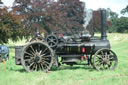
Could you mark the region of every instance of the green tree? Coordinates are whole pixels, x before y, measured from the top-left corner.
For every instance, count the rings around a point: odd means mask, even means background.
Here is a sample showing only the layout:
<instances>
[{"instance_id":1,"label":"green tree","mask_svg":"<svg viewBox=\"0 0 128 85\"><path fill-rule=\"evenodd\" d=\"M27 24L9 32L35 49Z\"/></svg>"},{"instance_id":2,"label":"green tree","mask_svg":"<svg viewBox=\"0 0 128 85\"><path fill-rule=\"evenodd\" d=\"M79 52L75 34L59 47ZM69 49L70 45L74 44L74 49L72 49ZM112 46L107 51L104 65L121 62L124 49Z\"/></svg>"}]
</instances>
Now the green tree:
<instances>
[{"instance_id":1,"label":"green tree","mask_svg":"<svg viewBox=\"0 0 128 85\"><path fill-rule=\"evenodd\" d=\"M121 10L121 14L125 14L128 13L128 6L127 4L126 8L125 8Z\"/></svg>"},{"instance_id":2,"label":"green tree","mask_svg":"<svg viewBox=\"0 0 128 85\"><path fill-rule=\"evenodd\" d=\"M128 33L128 17L120 17L120 18L116 20L115 27L117 28L117 32L124 33Z\"/></svg>"},{"instance_id":3,"label":"green tree","mask_svg":"<svg viewBox=\"0 0 128 85\"><path fill-rule=\"evenodd\" d=\"M115 12L114 12L109 8L106 9L107 13L107 18L110 23L109 27L108 28L108 32L117 32L117 28L116 25L118 18L118 14Z\"/></svg>"},{"instance_id":4,"label":"green tree","mask_svg":"<svg viewBox=\"0 0 128 85\"><path fill-rule=\"evenodd\" d=\"M24 35L23 34L23 28L22 30L20 29L22 26L21 20L21 16L17 15L14 11L8 11L8 8L7 7L3 7L1 8L0 9L0 42L1 44L6 43L7 43L9 39L12 39L13 41L17 41L19 38L22 39Z\"/></svg>"},{"instance_id":5,"label":"green tree","mask_svg":"<svg viewBox=\"0 0 128 85\"><path fill-rule=\"evenodd\" d=\"M126 17L120 17L119 19L118 14L114 13L116 12L110 11L112 10L108 8L107 10L109 17L110 22L111 20L111 27L107 30L110 32L115 32L124 33L128 32L128 18ZM122 10L121 13L124 14L128 12L128 6Z\"/></svg>"}]
</instances>

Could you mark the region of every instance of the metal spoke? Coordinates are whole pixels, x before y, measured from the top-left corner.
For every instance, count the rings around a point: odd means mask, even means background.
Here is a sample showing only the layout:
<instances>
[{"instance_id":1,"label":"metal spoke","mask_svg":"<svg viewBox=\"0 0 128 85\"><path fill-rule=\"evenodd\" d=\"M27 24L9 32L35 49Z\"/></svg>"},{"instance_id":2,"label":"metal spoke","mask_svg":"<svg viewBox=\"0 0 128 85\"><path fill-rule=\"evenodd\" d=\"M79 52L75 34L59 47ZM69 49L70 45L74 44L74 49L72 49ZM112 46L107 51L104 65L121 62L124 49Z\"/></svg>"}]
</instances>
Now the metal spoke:
<instances>
[{"instance_id":1,"label":"metal spoke","mask_svg":"<svg viewBox=\"0 0 128 85\"><path fill-rule=\"evenodd\" d=\"M56 42L52 42L54 46L56 43Z\"/></svg>"},{"instance_id":2,"label":"metal spoke","mask_svg":"<svg viewBox=\"0 0 128 85\"><path fill-rule=\"evenodd\" d=\"M42 60L45 60L49 61L51 59L47 58L42 58Z\"/></svg>"},{"instance_id":3,"label":"metal spoke","mask_svg":"<svg viewBox=\"0 0 128 85\"><path fill-rule=\"evenodd\" d=\"M30 68L34 63L33 61L28 67Z\"/></svg>"},{"instance_id":4,"label":"metal spoke","mask_svg":"<svg viewBox=\"0 0 128 85\"><path fill-rule=\"evenodd\" d=\"M51 41L50 46L54 45Z\"/></svg>"},{"instance_id":5,"label":"metal spoke","mask_svg":"<svg viewBox=\"0 0 128 85\"><path fill-rule=\"evenodd\" d=\"M48 39L49 42L50 40L50 38L46 38Z\"/></svg>"},{"instance_id":6,"label":"metal spoke","mask_svg":"<svg viewBox=\"0 0 128 85\"><path fill-rule=\"evenodd\" d=\"M40 55L40 57L42 57L46 55L47 54L44 54Z\"/></svg>"},{"instance_id":7,"label":"metal spoke","mask_svg":"<svg viewBox=\"0 0 128 85\"><path fill-rule=\"evenodd\" d=\"M103 64L99 63L95 65L98 66L99 70L100 69L102 65Z\"/></svg>"},{"instance_id":8,"label":"metal spoke","mask_svg":"<svg viewBox=\"0 0 128 85\"><path fill-rule=\"evenodd\" d=\"M40 63L42 68L44 69L42 70L45 70L44 63L40 62L42 63Z\"/></svg>"},{"instance_id":9,"label":"metal spoke","mask_svg":"<svg viewBox=\"0 0 128 85\"><path fill-rule=\"evenodd\" d=\"M43 64L41 63L40 64L43 71L44 69Z\"/></svg>"},{"instance_id":10,"label":"metal spoke","mask_svg":"<svg viewBox=\"0 0 128 85\"><path fill-rule=\"evenodd\" d=\"M40 50L39 55L41 55L42 51L43 50Z\"/></svg>"},{"instance_id":11,"label":"metal spoke","mask_svg":"<svg viewBox=\"0 0 128 85\"><path fill-rule=\"evenodd\" d=\"M40 44L38 44L38 50L40 53Z\"/></svg>"},{"instance_id":12,"label":"metal spoke","mask_svg":"<svg viewBox=\"0 0 128 85\"><path fill-rule=\"evenodd\" d=\"M99 63L103 61L101 59L97 59L96 61L95 59L95 63Z\"/></svg>"},{"instance_id":13,"label":"metal spoke","mask_svg":"<svg viewBox=\"0 0 128 85\"><path fill-rule=\"evenodd\" d=\"M95 60L95 62L101 62L103 61L98 60Z\"/></svg>"},{"instance_id":14,"label":"metal spoke","mask_svg":"<svg viewBox=\"0 0 128 85\"><path fill-rule=\"evenodd\" d=\"M38 49L37 47L36 52L37 53L38 53L37 49Z\"/></svg>"},{"instance_id":15,"label":"metal spoke","mask_svg":"<svg viewBox=\"0 0 128 85\"><path fill-rule=\"evenodd\" d=\"M105 52L105 56L108 56L108 54L109 53Z\"/></svg>"},{"instance_id":16,"label":"metal spoke","mask_svg":"<svg viewBox=\"0 0 128 85\"><path fill-rule=\"evenodd\" d=\"M49 48L45 48L45 50L40 54L42 54Z\"/></svg>"},{"instance_id":17,"label":"metal spoke","mask_svg":"<svg viewBox=\"0 0 128 85\"><path fill-rule=\"evenodd\" d=\"M34 54L31 50L30 52L33 54L31 55L35 55L35 52Z\"/></svg>"},{"instance_id":18,"label":"metal spoke","mask_svg":"<svg viewBox=\"0 0 128 85\"><path fill-rule=\"evenodd\" d=\"M46 61L42 61L45 63L49 65L50 63Z\"/></svg>"},{"instance_id":19,"label":"metal spoke","mask_svg":"<svg viewBox=\"0 0 128 85\"><path fill-rule=\"evenodd\" d=\"M27 54L31 56L35 56L25 51L25 53L23 54Z\"/></svg>"},{"instance_id":20,"label":"metal spoke","mask_svg":"<svg viewBox=\"0 0 128 85\"><path fill-rule=\"evenodd\" d=\"M51 37L52 41L54 38L55 37Z\"/></svg>"},{"instance_id":21,"label":"metal spoke","mask_svg":"<svg viewBox=\"0 0 128 85\"><path fill-rule=\"evenodd\" d=\"M108 59L111 61L115 61L116 60L112 57Z\"/></svg>"},{"instance_id":22,"label":"metal spoke","mask_svg":"<svg viewBox=\"0 0 128 85\"><path fill-rule=\"evenodd\" d=\"M37 70L37 66L39 65L35 64L36 65L35 68L36 72Z\"/></svg>"},{"instance_id":23,"label":"metal spoke","mask_svg":"<svg viewBox=\"0 0 128 85\"><path fill-rule=\"evenodd\" d=\"M96 65L100 64L99 65L101 66L103 62L101 62L97 64Z\"/></svg>"},{"instance_id":24,"label":"metal spoke","mask_svg":"<svg viewBox=\"0 0 128 85\"><path fill-rule=\"evenodd\" d=\"M27 58L25 55L25 58L30 59L34 59L34 57L27 56Z\"/></svg>"},{"instance_id":25,"label":"metal spoke","mask_svg":"<svg viewBox=\"0 0 128 85\"><path fill-rule=\"evenodd\" d=\"M102 50L101 53L104 58L104 54Z\"/></svg>"},{"instance_id":26,"label":"metal spoke","mask_svg":"<svg viewBox=\"0 0 128 85\"><path fill-rule=\"evenodd\" d=\"M110 67L112 63L110 61L109 63L107 62L108 67L110 68Z\"/></svg>"},{"instance_id":27,"label":"metal spoke","mask_svg":"<svg viewBox=\"0 0 128 85\"><path fill-rule=\"evenodd\" d=\"M41 68L40 62L38 65L39 69L38 67L39 71Z\"/></svg>"},{"instance_id":28,"label":"metal spoke","mask_svg":"<svg viewBox=\"0 0 128 85\"><path fill-rule=\"evenodd\" d=\"M23 56L26 58L30 58L30 56L25 56L27 55Z\"/></svg>"},{"instance_id":29,"label":"metal spoke","mask_svg":"<svg viewBox=\"0 0 128 85\"><path fill-rule=\"evenodd\" d=\"M27 61L31 61L33 59L25 59L24 61L26 62Z\"/></svg>"},{"instance_id":30,"label":"metal spoke","mask_svg":"<svg viewBox=\"0 0 128 85\"><path fill-rule=\"evenodd\" d=\"M35 71L36 63L34 63L33 67L33 71L34 69Z\"/></svg>"},{"instance_id":31,"label":"metal spoke","mask_svg":"<svg viewBox=\"0 0 128 85\"><path fill-rule=\"evenodd\" d=\"M103 64L103 68L105 69L109 69L108 68L107 64ZM106 68L106 66L107 66L107 67Z\"/></svg>"},{"instance_id":32,"label":"metal spoke","mask_svg":"<svg viewBox=\"0 0 128 85\"><path fill-rule=\"evenodd\" d=\"M30 47L34 53L36 53L32 46L32 44Z\"/></svg>"},{"instance_id":33,"label":"metal spoke","mask_svg":"<svg viewBox=\"0 0 128 85\"><path fill-rule=\"evenodd\" d=\"M42 56L46 58L48 57L48 58L52 56L50 55L45 55L47 56Z\"/></svg>"},{"instance_id":34,"label":"metal spoke","mask_svg":"<svg viewBox=\"0 0 128 85\"><path fill-rule=\"evenodd\" d=\"M53 40L56 41L55 37Z\"/></svg>"},{"instance_id":35,"label":"metal spoke","mask_svg":"<svg viewBox=\"0 0 128 85\"><path fill-rule=\"evenodd\" d=\"M44 63L44 64L46 67L47 70L48 66L48 65Z\"/></svg>"},{"instance_id":36,"label":"metal spoke","mask_svg":"<svg viewBox=\"0 0 128 85\"><path fill-rule=\"evenodd\" d=\"M97 57L102 59L101 55L98 56L97 54Z\"/></svg>"},{"instance_id":37,"label":"metal spoke","mask_svg":"<svg viewBox=\"0 0 128 85\"><path fill-rule=\"evenodd\" d=\"M31 68L28 69L31 69L33 72L35 64L35 63L34 63Z\"/></svg>"}]
</instances>

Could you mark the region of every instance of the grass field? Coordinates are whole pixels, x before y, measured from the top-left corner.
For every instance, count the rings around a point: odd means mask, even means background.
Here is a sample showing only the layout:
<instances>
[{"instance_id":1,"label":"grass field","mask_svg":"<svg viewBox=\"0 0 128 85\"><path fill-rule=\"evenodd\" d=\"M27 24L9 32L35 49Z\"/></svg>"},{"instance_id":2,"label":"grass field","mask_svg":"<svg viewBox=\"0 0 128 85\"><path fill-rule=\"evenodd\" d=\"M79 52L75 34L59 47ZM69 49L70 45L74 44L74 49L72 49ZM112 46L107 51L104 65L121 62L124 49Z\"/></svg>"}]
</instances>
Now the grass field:
<instances>
[{"instance_id":1,"label":"grass field","mask_svg":"<svg viewBox=\"0 0 128 85\"><path fill-rule=\"evenodd\" d=\"M108 38L110 41L112 49L117 55L118 57L118 64L117 68L113 71L101 71L99 72L94 69L90 66L75 66L71 67L69 66L63 65L60 67L55 71L49 71L48 73L44 73L40 71L38 72L28 73L24 70L22 66L16 66L15 63L15 59L11 57L13 57L15 52L13 48L10 48L10 60L6 62L4 63L6 64L0 63L0 85L128 85L128 34L124 34L112 33L113 34L108 34ZM12 43L11 40L9 46L13 45L24 44L24 41L20 41L16 43ZM3 68L6 67L6 69Z\"/></svg>"}]
</instances>

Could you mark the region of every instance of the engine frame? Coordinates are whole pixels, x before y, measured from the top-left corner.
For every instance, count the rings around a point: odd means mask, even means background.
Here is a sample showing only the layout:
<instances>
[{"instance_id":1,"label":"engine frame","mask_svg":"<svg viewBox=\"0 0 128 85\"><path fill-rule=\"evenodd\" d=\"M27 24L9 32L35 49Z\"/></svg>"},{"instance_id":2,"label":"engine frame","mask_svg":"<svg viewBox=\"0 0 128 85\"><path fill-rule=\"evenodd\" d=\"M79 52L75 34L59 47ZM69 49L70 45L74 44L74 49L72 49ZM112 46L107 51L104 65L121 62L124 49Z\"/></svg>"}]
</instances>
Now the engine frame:
<instances>
[{"instance_id":1,"label":"engine frame","mask_svg":"<svg viewBox=\"0 0 128 85\"><path fill-rule=\"evenodd\" d=\"M15 55L16 65L23 65L26 71L30 72L33 71L41 69L41 70L45 72L49 70L52 66L53 65L57 66L57 67L61 64L66 64L72 66L76 64L78 65L77 61L87 61L86 65L91 65L97 70L115 69L116 65L117 67L118 60L116 55L111 49L110 43L108 39L107 41L106 28L106 12L105 10L101 10L101 29L102 27L101 34L101 38L97 38L93 37L89 34L83 34L81 33L76 36L76 34L71 36L69 36L61 34L56 34L56 32L54 32L50 34L47 35L44 39L36 37L33 39L27 44L23 46L17 46L15 49ZM58 60L59 56L61 59L61 61ZM46 50L47 50L49 51L45 51ZM48 52L48 54L46 53Z\"/></svg>"}]
</instances>

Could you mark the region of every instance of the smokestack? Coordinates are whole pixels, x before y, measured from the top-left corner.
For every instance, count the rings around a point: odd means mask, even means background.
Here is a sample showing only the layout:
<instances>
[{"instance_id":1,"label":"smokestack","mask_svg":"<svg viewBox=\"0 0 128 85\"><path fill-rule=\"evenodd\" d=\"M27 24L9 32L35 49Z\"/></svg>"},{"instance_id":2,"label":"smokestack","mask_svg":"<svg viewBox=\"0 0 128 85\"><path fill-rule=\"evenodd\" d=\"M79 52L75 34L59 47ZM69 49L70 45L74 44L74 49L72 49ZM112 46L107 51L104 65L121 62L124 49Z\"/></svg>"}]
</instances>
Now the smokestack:
<instances>
[{"instance_id":1,"label":"smokestack","mask_svg":"<svg viewBox=\"0 0 128 85\"><path fill-rule=\"evenodd\" d=\"M101 14L101 39L103 40L107 40L106 30L107 26L106 14L106 10L100 10Z\"/></svg>"}]
</instances>

